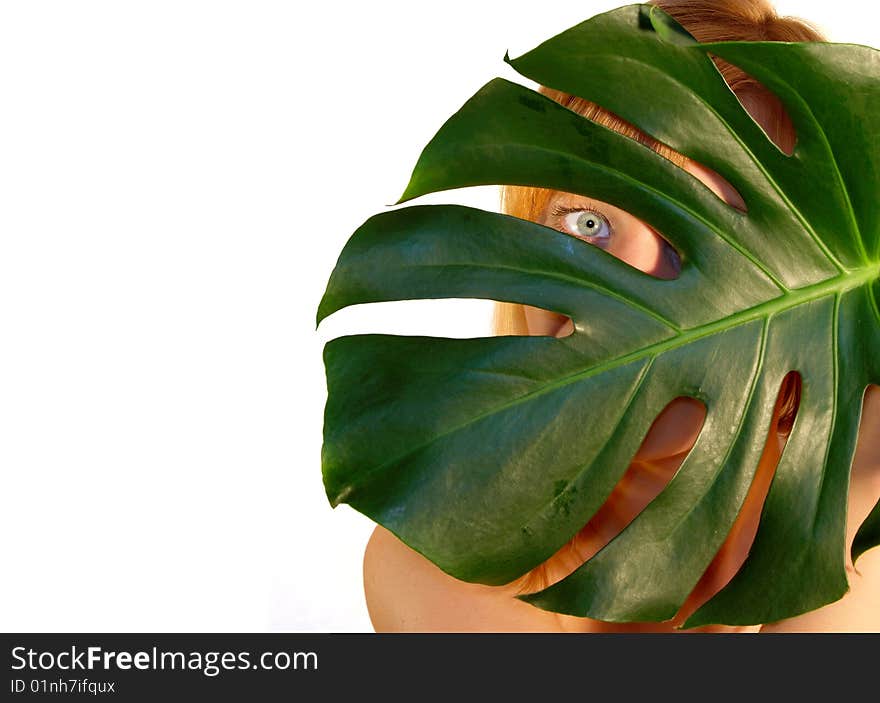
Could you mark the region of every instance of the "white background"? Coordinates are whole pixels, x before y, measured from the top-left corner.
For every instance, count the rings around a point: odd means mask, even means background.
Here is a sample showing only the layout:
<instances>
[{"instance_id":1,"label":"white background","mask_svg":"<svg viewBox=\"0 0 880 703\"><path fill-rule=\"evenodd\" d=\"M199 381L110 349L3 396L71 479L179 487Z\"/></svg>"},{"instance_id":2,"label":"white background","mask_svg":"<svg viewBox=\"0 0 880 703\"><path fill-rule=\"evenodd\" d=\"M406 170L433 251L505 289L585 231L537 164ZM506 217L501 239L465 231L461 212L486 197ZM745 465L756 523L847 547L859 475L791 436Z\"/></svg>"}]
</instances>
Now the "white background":
<instances>
[{"instance_id":1,"label":"white background","mask_svg":"<svg viewBox=\"0 0 880 703\"><path fill-rule=\"evenodd\" d=\"M489 334L489 304L479 301L390 304L342 311L314 330L317 306L340 249L357 226L400 196L421 149L442 123L485 82L498 75L532 86L503 63L582 20L623 2L373 2L94 2L0 2L0 608L0 630L9 631L370 631L361 585L361 557L373 523L346 506L330 509L321 483L320 452L325 383L321 353L324 342L343 333L388 332L468 337ZM777 2L779 11L813 19L832 39L880 46L874 2L839 0L830 2ZM497 209L497 188L481 188L426 197L416 202L455 202Z\"/></svg>"}]
</instances>

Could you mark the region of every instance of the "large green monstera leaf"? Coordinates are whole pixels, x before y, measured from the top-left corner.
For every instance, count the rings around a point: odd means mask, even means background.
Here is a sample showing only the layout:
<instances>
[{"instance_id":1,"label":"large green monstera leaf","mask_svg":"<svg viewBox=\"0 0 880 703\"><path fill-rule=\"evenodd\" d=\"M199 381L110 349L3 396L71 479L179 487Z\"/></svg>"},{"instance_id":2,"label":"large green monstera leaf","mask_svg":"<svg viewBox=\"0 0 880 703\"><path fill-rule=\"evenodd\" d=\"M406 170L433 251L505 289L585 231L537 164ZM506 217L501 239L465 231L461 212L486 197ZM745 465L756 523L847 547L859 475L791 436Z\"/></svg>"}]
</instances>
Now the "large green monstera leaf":
<instances>
[{"instance_id":1,"label":"large green monstera leaf","mask_svg":"<svg viewBox=\"0 0 880 703\"><path fill-rule=\"evenodd\" d=\"M772 42L698 44L667 15L650 6L632 5L592 18L508 63L538 83L595 101L666 144L717 171L743 195L748 212L730 207L688 173L638 142L581 117L531 89L499 78L489 82L446 122L422 153L401 202L435 191L482 184L520 184L582 194L617 205L654 226L682 255L678 279L658 280L567 234L513 217L455 205L409 206L374 216L354 233L340 256L318 310L318 321L347 305L404 299L479 298L528 304L572 317L575 333L565 338L508 336L462 339L384 335L345 336L328 342L324 354L328 384L322 464L326 492L333 506L344 501L381 524L448 573L464 581L505 584L546 560L584 526L618 483L657 415L674 398L687 395L706 403L707 418L695 445L666 489L612 542L564 579L523 599L545 609L611 621L659 621L673 618L727 536L754 477L782 380L792 370L802 376L801 406L765 502L758 533L746 561L732 581L684 624L765 624L838 600L847 590L844 556L847 493L865 388L880 377L880 51L858 45ZM739 66L781 97L798 133L792 156L780 151L742 107L710 59L712 54ZM855 539L854 557L880 542L880 511L876 507Z\"/></svg>"}]
</instances>

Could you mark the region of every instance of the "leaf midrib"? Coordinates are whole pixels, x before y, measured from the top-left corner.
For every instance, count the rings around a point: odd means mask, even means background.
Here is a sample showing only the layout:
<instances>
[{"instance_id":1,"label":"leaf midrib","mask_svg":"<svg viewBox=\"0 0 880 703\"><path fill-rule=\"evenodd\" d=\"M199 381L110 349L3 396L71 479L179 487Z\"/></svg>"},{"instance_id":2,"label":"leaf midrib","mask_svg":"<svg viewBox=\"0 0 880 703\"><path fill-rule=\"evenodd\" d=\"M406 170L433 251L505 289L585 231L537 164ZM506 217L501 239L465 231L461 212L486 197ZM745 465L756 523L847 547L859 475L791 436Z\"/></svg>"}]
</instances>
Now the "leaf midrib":
<instances>
[{"instance_id":1,"label":"leaf midrib","mask_svg":"<svg viewBox=\"0 0 880 703\"><path fill-rule=\"evenodd\" d=\"M627 306L652 318L677 333L682 331L678 325L668 318L633 299L593 280L584 278L578 278L561 272L538 268L531 268L493 263L486 264L446 263L435 264L427 263L419 263L415 268L421 269L428 268L451 269L477 269L481 271L486 269L502 271L512 271L521 274L539 276L552 280L557 280L564 283L573 284L578 287L593 289ZM601 253L613 258L613 256L598 248ZM659 281L665 280L658 277L651 277ZM583 246L591 246L585 242Z\"/></svg>"},{"instance_id":2,"label":"leaf midrib","mask_svg":"<svg viewBox=\"0 0 880 703\"><path fill-rule=\"evenodd\" d=\"M811 285L796 289L765 302L703 325L688 329L673 337L659 341L621 356L564 377L471 418L443 432L389 460L362 472L360 482L349 483L341 489L331 503L335 506L344 500L348 501L354 491L366 485L372 476L446 437L485 418L562 387L620 367L648 356L654 357L666 351L686 345L713 334L726 331L751 321L816 300L830 294L837 295L880 278L880 263L874 263Z\"/></svg>"}]
</instances>

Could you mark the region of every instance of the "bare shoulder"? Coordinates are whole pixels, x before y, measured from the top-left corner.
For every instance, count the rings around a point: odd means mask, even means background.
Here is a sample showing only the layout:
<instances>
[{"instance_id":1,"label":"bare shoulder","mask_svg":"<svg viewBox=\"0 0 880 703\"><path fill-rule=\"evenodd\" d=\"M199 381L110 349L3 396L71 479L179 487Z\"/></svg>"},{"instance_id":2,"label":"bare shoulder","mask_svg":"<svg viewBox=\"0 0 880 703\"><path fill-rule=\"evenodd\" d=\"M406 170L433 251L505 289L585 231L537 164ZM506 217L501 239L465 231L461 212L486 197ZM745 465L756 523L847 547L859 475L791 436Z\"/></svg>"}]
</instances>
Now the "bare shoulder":
<instances>
[{"instance_id":1,"label":"bare shoulder","mask_svg":"<svg viewBox=\"0 0 880 703\"><path fill-rule=\"evenodd\" d=\"M880 472L880 386L873 384L868 386L864 399L858 447L854 463L854 470Z\"/></svg>"},{"instance_id":2,"label":"bare shoulder","mask_svg":"<svg viewBox=\"0 0 880 703\"><path fill-rule=\"evenodd\" d=\"M422 555L410 548L384 527L377 526L366 547L363 565L365 599L374 629L378 632L455 632L554 631L559 629L555 616L514 598L512 589L504 586L495 587L461 581L444 572Z\"/></svg>"}]
</instances>

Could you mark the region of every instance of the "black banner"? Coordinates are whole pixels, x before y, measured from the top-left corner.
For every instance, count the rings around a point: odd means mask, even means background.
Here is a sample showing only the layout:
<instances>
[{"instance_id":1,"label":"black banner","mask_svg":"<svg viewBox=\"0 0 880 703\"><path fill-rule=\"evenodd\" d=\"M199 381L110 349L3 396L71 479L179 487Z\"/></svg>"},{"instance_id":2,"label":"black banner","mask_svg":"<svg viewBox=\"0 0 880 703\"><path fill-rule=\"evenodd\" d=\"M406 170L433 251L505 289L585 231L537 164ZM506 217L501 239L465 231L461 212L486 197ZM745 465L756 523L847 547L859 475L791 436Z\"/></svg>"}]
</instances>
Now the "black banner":
<instances>
[{"instance_id":1,"label":"black banner","mask_svg":"<svg viewBox=\"0 0 880 703\"><path fill-rule=\"evenodd\" d=\"M295 700L301 695L332 701L374 694L393 699L469 699L477 692L519 701L532 696L543 702L574 694L585 700L611 695L625 700L659 693L756 696L774 688L789 696L801 691L816 695L824 686L831 694L846 690L874 690L873 670L880 635L660 635L598 634L576 635L538 634L278 634L2 634L6 677L1 689L5 700L86 698L117 701L220 700Z\"/></svg>"}]
</instances>

